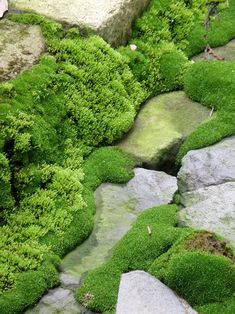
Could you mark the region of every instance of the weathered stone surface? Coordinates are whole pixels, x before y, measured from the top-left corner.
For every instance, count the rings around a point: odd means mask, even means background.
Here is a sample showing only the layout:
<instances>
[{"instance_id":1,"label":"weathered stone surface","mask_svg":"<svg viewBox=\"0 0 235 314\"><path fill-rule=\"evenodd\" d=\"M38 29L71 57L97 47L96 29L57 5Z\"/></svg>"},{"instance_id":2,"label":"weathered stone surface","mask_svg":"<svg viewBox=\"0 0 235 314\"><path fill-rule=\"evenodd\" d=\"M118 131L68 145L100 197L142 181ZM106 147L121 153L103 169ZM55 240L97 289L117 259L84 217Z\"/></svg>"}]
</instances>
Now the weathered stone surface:
<instances>
[{"instance_id":1,"label":"weathered stone surface","mask_svg":"<svg viewBox=\"0 0 235 314\"><path fill-rule=\"evenodd\" d=\"M23 70L30 68L38 59L44 50L45 48L45 43L39 26L30 26L14 23L5 19L0 21L0 82L3 81L14 78L19 73Z\"/></svg>"},{"instance_id":2,"label":"weathered stone surface","mask_svg":"<svg viewBox=\"0 0 235 314\"><path fill-rule=\"evenodd\" d=\"M162 314L196 314L197 312L192 309L186 302L180 298L170 289L166 286L160 281L154 277L147 273L142 271L135 271L122 275L119 291L118 300L116 311L116 314Z\"/></svg>"},{"instance_id":3,"label":"weathered stone surface","mask_svg":"<svg viewBox=\"0 0 235 314\"><path fill-rule=\"evenodd\" d=\"M41 299L38 305L34 308L27 311L26 310L26 314L55 314L59 313L64 314L66 314L91 313L88 311L84 311L84 309L80 306L79 306L74 297L73 291L72 291L68 289L59 288L55 288L57 289L50 290L50 292Z\"/></svg>"},{"instance_id":4,"label":"weathered stone surface","mask_svg":"<svg viewBox=\"0 0 235 314\"><path fill-rule=\"evenodd\" d=\"M11 7L22 10L33 10L39 13L60 21L74 25L91 28L93 30L107 41L113 45L118 45L126 43L127 40L131 33L131 26L135 18L137 18L149 2L149 0L80 0L14 0L10 0Z\"/></svg>"},{"instance_id":5,"label":"weathered stone surface","mask_svg":"<svg viewBox=\"0 0 235 314\"><path fill-rule=\"evenodd\" d=\"M182 166L178 174L178 183L180 191L183 192L196 190L200 188L212 185L217 185L231 181L235 181L235 135L222 141L212 146L201 149L188 152L186 156L182 159Z\"/></svg>"},{"instance_id":6,"label":"weathered stone surface","mask_svg":"<svg viewBox=\"0 0 235 314\"><path fill-rule=\"evenodd\" d=\"M61 270L75 278L80 279L82 275L89 270L101 266L104 261L108 258L110 251L117 241L121 239L130 228L136 219L139 212L145 209L170 202L177 187L176 178L168 175L162 172L159 172L137 168L135 171L135 177L126 184L121 185L117 184L103 184L95 191L96 206L95 225L91 236L81 245L72 252L67 255L62 262L61 266Z\"/></svg>"},{"instance_id":7,"label":"weathered stone surface","mask_svg":"<svg viewBox=\"0 0 235 314\"><path fill-rule=\"evenodd\" d=\"M199 189L195 191L182 194L181 201L185 208L180 211L180 220L183 225L189 226L197 228L204 229L214 232L222 236L229 241L231 245L235 247L235 182L230 182L222 184L215 186L211 186Z\"/></svg>"},{"instance_id":8,"label":"weathered stone surface","mask_svg":"<svg viewBox=\"0 0 235 314\"><path fill-rule=\"evenodd\" d=\"M60 278L61 286L64 288L73 288L78 287L79 283L79 279L69 274L65 273L60 273Z\"/></svg>"},{"instance_id":9,"label":"weathered stone surface","mask_svg":"<svg viewBox=\"0 0 235 314\"><path fill-rule=\"evenodd\" d=\"M197 103L193 102L187 98L184 92L174 92L155 97L143 106L135 122L133 127L123 140L118 143L119 147L128 152L133 154L141 160L147 167L155 168L157 164L170 160L174 160L177 151L183 139L193 131L201 122L209 117L209 110Z\"/></svg>"},{"instance_id":10,"label":"weathered stone surface","mask_svg":"<svg viewBox=\"0 0 235 314\"><path fill-rule=\"evenodd\" d=\"M97 192L101 195L103 206L107 206L111 209L112 208L124 207L135 210L139 211L156 206L169 203L172 201L173 196L177 189L177 185L176 178L172 176L168 175L163 172L148 170L140 168L135 168L135 177L131 180L125 185L109 184L103 184L98 188Z\"/></svg>"},{"instance_id":11,"label":"weathered stone surface","mask_svg":"<svg viewBox=\"0 0 235 314\"><path fill-rule=\"evenodd\" d=\"M214 48L213 49L214 53L219 57L225 58L223 59L226 60L234 60L235 58L235 39L231 41L226 45L220 47ZM214 54L205 54L204 52L194 57L193 59L195 62L203 60L217 60Z\"/></svg>"}]
</instances>

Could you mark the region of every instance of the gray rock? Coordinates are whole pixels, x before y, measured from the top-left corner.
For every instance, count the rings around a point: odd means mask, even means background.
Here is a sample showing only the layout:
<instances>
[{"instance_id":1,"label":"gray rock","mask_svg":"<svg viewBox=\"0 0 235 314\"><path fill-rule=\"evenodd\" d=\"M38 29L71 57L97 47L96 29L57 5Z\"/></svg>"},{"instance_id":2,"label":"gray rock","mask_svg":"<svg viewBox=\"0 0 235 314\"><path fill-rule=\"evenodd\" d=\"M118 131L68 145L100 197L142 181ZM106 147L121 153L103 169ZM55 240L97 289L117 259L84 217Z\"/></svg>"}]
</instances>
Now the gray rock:
<instances>
[{"instance_id":1,"label":"gray rock","mask_svg":"<svg viewBox=\"0 0 235 314\"><path fill-rule=\"evenodd\" d=\"M158 205L167 203L171 201L177 188L176 178L160 172L137 168L135 171L135 177L126 184L121 185L117 184L103 184L95 191L96 206L95 225L91 235L86 241L63 259L60 270L72 276L74 280L78 279L78 281L85 272L98 267L102 265L108 257L112 248L126 233L137 218L139 211Z\"/></svg>"},{"instance_id":2,"label":"gray rock","mask_svg":"<svg viewBox=\"0 0 235 314\"><path fill-rule=\"evenodd\" d=\"M60 279L61 285L62 287L71 288L78 287L79 283L79 279L78 279L71 275L66 273L60 273Z\"/></svg>"},{"instance_id":3,"label":"gray rock","mask_svg":"<svg viewBox=\"0 0 235 314\"><path fill-rule=\"evenodd\" d=\"M229 43L225 45L220 47L214 48L213 49L214 54L204 53L204 52L198 55L193 58L193 61L198 62L196 61L208 60L215 61L213 60L218 60L215 56L215 55L218 57L224 58L224 60L234 60L235 58L235 39L234 39L229 42Z\"/></svg>"},{"instance_id":4,"label":"gray rock","mask_svg":"<svg viewBox=\"0 0 235 314\"><path fill-rule=\"evenodd\" d=\"M125 185L109 184L103 184L98 188L97 192L101 195L102 199L102 203L106 206L115 208L118 207L128 207L129 209L133 209L137 211L142 211L148 208L169 203L173 200L173 196L177 189L177 182L175 177L168 175L163 172L144 169L140 168L135 168L135 177Z\"/></svg>"},{"instance_id":5,"label":"gray rock","mask_svg":"<svg viewBox=\"0 0 235 314\"><path fill-rule=\"evenodd\" d=\"M116 314L177 314L196 314L197 312L192 309L186 302L179 297L170 289L166 286L160 281L154 277L147 273L142 271L134 271L129 273L122 275L121 281L119 289L118 301L116 309Z\"/></svg>"},{"instance_id":6,"label":"gray rock","mask_svg":"<svg viewBox=\"0 0 235 314\"><path fill-rule=\"evenodd\" d=\"M0 82L10 79L14 78L19 73L23 70L30 68L39 58L42 53L45 49L45 42L41 30L39 26L31 26L19 24L4 19L0 21Z\"/></svg>"},{"instance_id":7,"label":"gray rock","mask_svg":"<svg viewBox=\"0 0 235 314\"><path fill-rule=\"evenodd\" d=\"M197 103L194 102L187 98L184 92L173 92L155 97L142 107L132 128L126 136L117 144L121 149L134 155L148 167L155 169L160 163L164 163L175 160L175 156L183 139L191 133L200 123L208 118L210 111L206 108Z\"/></svg>"},{"instance_id":8,"label":"gray rock","mask_svg":"<svg viewBox=\"0 0 235 314\"><path fill-rule=\"evenodd\" d=\"M131 27L134 19L136 19L141 13L149 2L149 0L90 0L49 0L10 0L10 4L12 8L22 10L32 10L57 20L70 24L85 27L89 27L111 44L116 46L121 44L125 44L131 33Z\"/></svg>"},{"instance_id":9,"label":"gray rock","mask_svg":"<svg viewBox=\"0 0 235 314\"><path fill-rule=\"evenodd\" d=\"M182 204L186 207L179 212L181 224L188 226L206 230L217 233L222 236L235 248L235 182L229 182L219 185L202 188L192 192L187 192L182 195L181 200Z\"/></svg>"},{"instance_id":10,"label":"gray rock","mask_svg":"<svg viewBox=\"0 0 235 314\"><path fill-rule=\"evenodd\" d=\"M182 159L182 166L178 174L178 180L179 190L183 192L196 190L200 188L212 185L217 185L228 182L235 181L235 136L228 138L215 145L201 149L188 152L186 156Z\"/></svg>"}]
</instances>

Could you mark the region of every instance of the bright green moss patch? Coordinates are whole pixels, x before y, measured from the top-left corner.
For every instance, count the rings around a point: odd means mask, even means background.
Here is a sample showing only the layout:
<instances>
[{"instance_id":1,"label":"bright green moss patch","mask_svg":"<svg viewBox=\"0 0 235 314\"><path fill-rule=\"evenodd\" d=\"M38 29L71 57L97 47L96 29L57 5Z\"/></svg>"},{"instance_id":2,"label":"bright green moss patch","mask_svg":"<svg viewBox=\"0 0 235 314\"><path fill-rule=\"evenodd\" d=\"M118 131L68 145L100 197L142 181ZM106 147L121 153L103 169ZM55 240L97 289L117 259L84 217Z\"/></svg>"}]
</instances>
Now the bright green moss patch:
<instances>
[{"instance_id":1,"label":"bright green moss patch","mask_svg":"<svg viewBox=\"0 0 235 314\"><path fill-rule=\"evenodd\" d=\"M235 75L235 61L220 62L216 61L212 62L204 61L191 65L185 76L184 90L190 98L208 107L213 108L218 112L207 122L198 127L186 140L181 147L177 159L178 164L182 158L189 150L196 149L211 145L219 141L225 137L235 134L235 124L234 120L235 116L235 89L234 85Z\"/></svg>"},{"instance_id":2,"label":"bright green moss patch","mask_svg":"<svg viewBox=\"0 0 235 314\"><path fill-rule=\"evenodd\" d=\"M215 314L213 313L220 314L230 314L235 312L235 294L232 295L232 296L225 301L223 302L213 303L202 306L199 306L195 308L199 313L204 314Z\"/></svg>"},{"instance_id":3,"label":"bright green moss patch","mask_svg":"<svg viewBox=\"0 0 235 314\"><path fill-rule=\"evenodd\" d=\"M131 69L137 79L147 91L149 97L164 92L180 89L182 88L182 77L188 63L187 59L181 50L185 48L187 44L187 39L188 35L194 26L195 22L203 17L206 10L206 0L187 1L179 0L175 1L171 0L152 0L148 8L143 15L135 24L133 34L130 43L137 46L136 50L132 51L129 46L119 50L126 58Z\"/></svg>"},{"instance_id":4,"label":"bright green moss patch","mask_svg":"<svg viewBox=\"0 0 235 314\"><path fill-rule=\"evenodd\" d=\"M210 25L207 31L203 24L202 20L200 20L194 24L194 26L188 34L187 41L188 39L188 44L185 50L187 56L191 57L199 53L205 49L208 42L211 47L215 47L223 45L227 43L227 42L235 37L235 21L234 17L235 13L235 0L230 0L228 1L210 1L213 2L220 2L220 8L223 9L218 11L216 16L215 16L210 19ZM204 36L207 35L207 38Z\"/></svg>"}]
</instances>

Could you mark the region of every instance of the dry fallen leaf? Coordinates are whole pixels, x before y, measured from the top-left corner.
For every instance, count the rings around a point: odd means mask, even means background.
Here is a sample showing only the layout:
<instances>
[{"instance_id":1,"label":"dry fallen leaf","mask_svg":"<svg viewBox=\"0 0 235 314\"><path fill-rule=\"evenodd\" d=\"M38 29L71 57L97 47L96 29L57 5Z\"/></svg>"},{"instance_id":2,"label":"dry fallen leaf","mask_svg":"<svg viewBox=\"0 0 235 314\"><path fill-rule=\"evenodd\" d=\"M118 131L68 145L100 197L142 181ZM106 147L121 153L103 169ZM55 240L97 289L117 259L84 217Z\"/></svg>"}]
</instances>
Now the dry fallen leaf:
<instances>
[{"instance_id":1,"label":"dry fallen leaf","mask_svg":"<svg viewBox=\"0 0 235 314\"><path fill-rule=\"evenodd\" d=\"M0 0L0 18L2 18L4 14L8 9L8 0Z\"/></svg>"}]
</instances>

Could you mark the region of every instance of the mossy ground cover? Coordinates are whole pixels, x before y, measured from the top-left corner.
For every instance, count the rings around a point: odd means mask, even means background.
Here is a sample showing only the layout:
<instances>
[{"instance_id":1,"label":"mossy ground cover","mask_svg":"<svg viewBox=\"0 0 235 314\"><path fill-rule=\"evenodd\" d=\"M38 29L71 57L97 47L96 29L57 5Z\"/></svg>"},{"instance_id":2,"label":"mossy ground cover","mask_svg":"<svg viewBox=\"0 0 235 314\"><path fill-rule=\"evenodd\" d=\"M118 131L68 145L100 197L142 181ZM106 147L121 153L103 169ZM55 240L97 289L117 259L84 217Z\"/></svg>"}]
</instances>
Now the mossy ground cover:
<instances>
[{"instance_id":1,"label":"mossy ground cover","mask_svg":"<svg viewBox=\"0 0 235 314\"><path fill-rule=\"evenodd\" d=\"M235 62L233 61L222 62L216 61L212 62L206 61L202 61L191 66L185 76L184 88L187 95L192 99L216 111L216 114L212 116L210 120L198 127L186 140L181 147L177 159L178 164L183 157L189 150L196 149L211 145L219 141L224 138L235 134L235 90L234 86L235 72Z\"/></svg>"},{"instance_id":2,"label":"mossy ground cover","mask_svg":"<svg viewBox=\"0 0 235 314\"><path fill-rule=\"evenodd\" d=\"M139 216L133 228L117 243L112 252L112 258L105 265L90 272L86 278L82 286L77 293L77 299L91 310L101 312L112 311L115 307L117 300L118 290L120 282L121 274L133 270L143 270L149 272L161 280L194 306L212 306L210 303L223 302L214 305L221 308L230 300L231 296L235 291L235 277L234 256L232 250L219 238L213 234L202 231L195 231L191 229L177 227L177 213L178 209L176 205L165 205L147 210ZM152 232L150 236L148 232L149 227Z\"/></svg>"},{"instance_id":3,"label":"mossy ground cover","mask_svg":"<svg viewBox=\"0 0 235 314\"><path fill-rule=\"evenodd\" d=\"M12 20L24 23L40 24L47 43L48 53L30 70L23 73L13 80L0 85L0 114L1 118L0 153L1 180L0 221L1 252L0 263L1 276L0 283L0 303L1 313L17 313L33 303L49 288L58 283L58 276L55 268L58 264L58 257L63 255L88 237L93 227L94 204L93 191L103 181L127 182L131 177L130 169L134 164L131 158L115 149L99 150L85 163L84 160L96 146L108 144L128 130L133 122L137 108L146 96L140 85L134 78L122 56L98 37L87 33L81 35L77 29L64 30L61 25L34 14L12 15Z\"/></svg>"},{"instance_id":4,"label":"mossy ground cover","mask_svg":"<svg viewBox=\"0 0 235 314\"><path fill-rule=\"evenodd\" d=\"M207 106L213 106L218 112L215 117L195 131L183 145L178 158L178 162L188 150L209 145L235 132L233 117L234 113L232 80L234 63L208 63L190 64L187 57L205 49L205 30L202 24L206 13L205 4L209 1L153 0L143 17L138 20L130 43L138 45L136 52L125 46L115 51L100 38L85 31L80 33L77 29L65 29L59 24L34 14L11 15L11 21L40 25L47 43L48 54L41 59L38 65L20 75L14 80L0 85L0 169L1 247L0 268L1 272L0 289L0 313L17 313L34 303L49 288L58 283L57 267L61 256L86 239L93 227L94 204L93 191L103 181L122 183L130 179L134 161L119 151L107 148L94 152L84 164L84 160L95 147L112 143L131 127L140 104L148 97L167 91L184 88L189 96ZM197 248L192 251L181 247L180 252L174 249L180 239L194 231L177 228L176 207L171 206L152 210L140 216L135 226L114 249L111 261L89 274L77 298L91 308L101 311L112 309L115 304L121 273L138 268L161 274L161 279L205 313L215 310L227 312L234 307L234 300L228 296L234 292L234 271L230 254L223 258L214 252L202 252ZM211 23L208 32L208 41L212 46L222 44L235 36L234 20L235 0L229 0L229 8L224 8ZM212 281L217 291L213 297L208 277L224 274L222 279ZM197 271L204 263L206 267L205 278ZM150 238L146 230L147 223L154 232ZM204 295L192 288L196 281ZM167 258L167 269L161 265L161 260ZM191 260L195 261L190 269L184 266ZM189 271L194 273L191 279L187 277ZM214 273L209 266L212 262L214 266ZM178 285L177 276L183 276ZM221 82L216 81L221 75Z\"/></svg>"}]
</instances>

